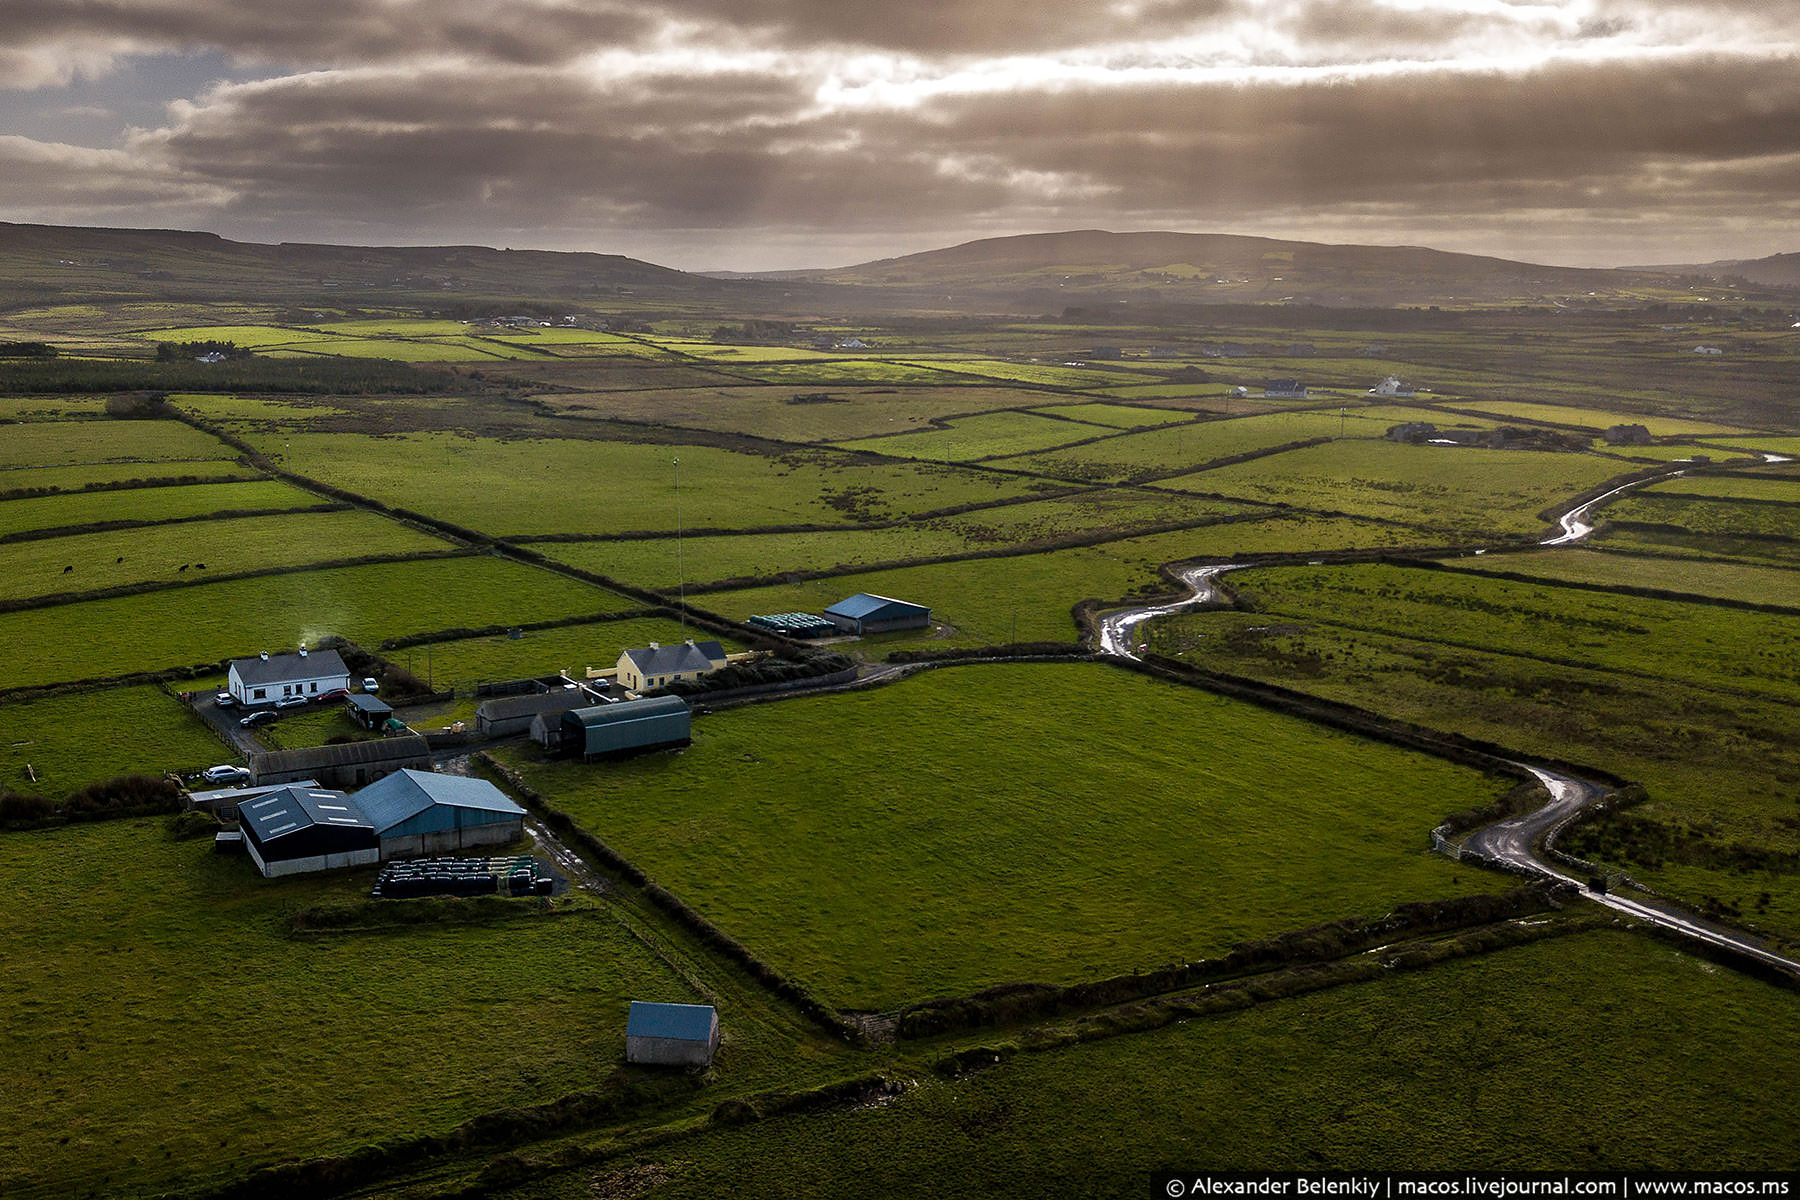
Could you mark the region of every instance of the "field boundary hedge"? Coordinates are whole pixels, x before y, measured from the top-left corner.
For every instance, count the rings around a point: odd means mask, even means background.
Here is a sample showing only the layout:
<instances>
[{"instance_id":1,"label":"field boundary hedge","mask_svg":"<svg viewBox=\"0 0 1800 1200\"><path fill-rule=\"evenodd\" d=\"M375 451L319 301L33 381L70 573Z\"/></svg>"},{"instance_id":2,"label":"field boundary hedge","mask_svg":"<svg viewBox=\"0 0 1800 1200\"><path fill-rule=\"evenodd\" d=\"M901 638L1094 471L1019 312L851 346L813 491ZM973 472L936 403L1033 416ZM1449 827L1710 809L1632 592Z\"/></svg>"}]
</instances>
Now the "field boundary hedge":
<instances>
[{"instance_id":1,"label":"field boundary hedge","mask_svg":"<svg viewBox=\"0 0 1800 1200\"><path fill-rule=\"evenodd\" d=\"M557 834L574 842L604 866L639 889L649 901L707 947L746 971L754 980L833 1035L855 1046L867 1043L860 1028L706 919L652 879L646 872L576 822L527 783L519 773L498 761L485 751L478 751L473 757L497 776Z\"/></svg>"},{"instance_id":2,"label":"field boundary hedge","mask_svg":"<svg viewBox=\"0 0 1800 1200\"><path fill-rule=\"evenodd\" d=\"M1388 565L1445 572L1472 577L1497 579L1535 585L1623 595L1660 601L1693 604L1787 616L1800 615L1800 606L1788 606L1627 584L1608 584L1507 571L1484 571L1443 562L1396 558L1386 561Z\"/></svg>"},{"instance_id":3,"label":"field boundary hedge","mask_svg":"<svg viewBox=\"0 0 1800 1200\"><path fill-rule=\"evenodd\" d=\"M267 477L261 475L227 476L163 476L124 480L100 481L69 488L47 486L0 491L0 501L116 491L146 490L155 488L250 482L258 482Z\"/></svg>"},{"instance_id":4,"label":"field boundary hedge","mask_svg":"<svg viewBox=\"0 0 1800 1200\"><path fill-rule=\"evenodd\" d=\"M525 632L535 632L588 624L598 624L660 616L660 606L579 615L542 621L491 625L480 627L458 627L385 639L378 646L379 651L395 650L445 642L504 635L515 629Z\"/></svg>"}]
</instances>

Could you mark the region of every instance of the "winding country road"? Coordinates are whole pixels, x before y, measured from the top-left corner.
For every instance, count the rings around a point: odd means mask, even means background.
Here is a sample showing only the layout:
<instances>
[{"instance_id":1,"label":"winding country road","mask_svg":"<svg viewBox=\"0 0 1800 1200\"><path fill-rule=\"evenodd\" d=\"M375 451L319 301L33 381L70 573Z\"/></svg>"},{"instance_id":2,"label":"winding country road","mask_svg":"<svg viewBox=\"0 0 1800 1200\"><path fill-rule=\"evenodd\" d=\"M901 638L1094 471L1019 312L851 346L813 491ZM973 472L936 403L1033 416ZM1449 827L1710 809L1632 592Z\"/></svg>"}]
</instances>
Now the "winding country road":
<instances>
[{"instance_id":1,"label":"winding country road","mask_svg":"<svg viewBox=\"0 0 1800 1200\"><path fill-rule=\"evenodd\" d=\"M1460 848L1442 842L1439 847L1457 858L1572 885L1582 897L1618 912L1713 947L1724 949L1800 977L1800 960L1775 953L1746 934L1716 925L1655 898L1633 899L1598 890L1545 859L1541 849L1547 836L1608 794L1605 786L1521 761L1515 764L1533 774L1547 789L1552 800L1533 812L1482 828L1469 836ZM1100 654L1139 661L1135 631L1148 620L1212 602L1218 598L1217 577L1244 564L1210 564L1186 568L1177 573L1193 593L1186 599L1149 606L1116 610L1100 617L1097 640ZM1684 473L1676 471L1618 487L1574 508L1560 518L1564 533L1541 544L1548 546L1576 544L1593 530L1585 521L1597 505L1624 492Z\"/></svg>"}]
</instances>

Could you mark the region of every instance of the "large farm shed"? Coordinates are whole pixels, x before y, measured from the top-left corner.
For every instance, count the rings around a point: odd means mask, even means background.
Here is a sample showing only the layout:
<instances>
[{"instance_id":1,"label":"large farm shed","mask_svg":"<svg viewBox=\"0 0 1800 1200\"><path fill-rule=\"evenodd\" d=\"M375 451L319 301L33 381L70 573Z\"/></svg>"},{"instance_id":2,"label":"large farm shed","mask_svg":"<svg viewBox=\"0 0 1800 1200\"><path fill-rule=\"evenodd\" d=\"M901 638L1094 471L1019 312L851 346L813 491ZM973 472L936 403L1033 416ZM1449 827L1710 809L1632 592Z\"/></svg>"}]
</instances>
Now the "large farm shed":
<instances>
[{"instance_id":1,"label":"large farm shed","mask_svg":"<svg viewBox=\"0 0 1800 1200\"><path fill-rule=\"evenodd\" d=\"M239 818L246 848L264 877L269 877L373 864L381 858L376 829L350 798L340 791L295 785L276 789L239 805Z\"/></svg>"},{"instance_id":2,"label":"large farm shed","mask_svg":"<svg viewBox=\"0 0 1800 1200\"><path fill-rule=\"evenodd\" d=\"M562 750L589 759L624 755L671 746L686 745L691 741L691 709L681 697L665 696L616 703L571 711L562 717Z\"/></svg>"},{"instance_id":3,"label":"large farm shed","mask_svg":"<svg viewBox=\"0 0 1800 1200\"><path fill-rule=\"evenodd\" d=\"M353 800L377 831L381 859L445 854L471 847L501 845L520 839L525 811L485 780L401 768L356 793Z\"/></svg>"},{"instance_id":4,"label":"large farm shed","mask_svg":"<svg viewBox=\"0 0 1800 1200\"><path fill-rule=\"evenodd\" d=\"M255 785L290 782L311 778L333 787L360 787L403 768L428 769L431 764L430 750L423 736L413 734L382 739L250 754L248 765Z\"/></svg>"},{"instance_id":5,"label":"large farm shed","mask_svg":"<svg viewBox=\"0 0 1800 1200\"><path fill-rule=\"evenodd\" d=\"M640 692L676 681L697 679L727 665L727 656L721 643L715 640L700 642L690 640L678 645L668 646L652 643L649 647L627 649L620 656L617 666L617 677L620 685L630 691Z\"/></svg>"},{"instance_id":6,"label":"large farm shed","mask_svg":"<svg viewBox=\"0 0 1800 1200\"><path fill-rule=\"evenodd\" d=\"M477 706L475 713L478 732L487 737L504 737L526 732L530 729L534 718L542 714L559 714L581 706L580 692L559 689L555 691L490 699Z\"/></svg>"},{"instance_id":7,"label":"large farm shed","mask_svg":"<svg viewBox=\"0 0 1800 1200\"><path fill-rule=\"evenodd\" d=\"M840 629L859 635L871 634L895 630L926 628L930 626L930 608L913 603L868 593L859 593L825 608L823 615Z\"/></svg>"},{"instance_id":8,"label":"large farm shed","mask_svg":"<svg viewBox=\"0 0 1800 1200\"><path fill-rule=\"evenodd\" d=\"M719 1025L715 1007L704 1005L631 1001L626 1034L627 1061L640 1064L708 1067L719 1045Z\"/></svg>"},{"instance_id":9,"label":"large farm shed","mask_svg":"<svg viewBox=\"0 0 1800 1200\"><path fill-rule=\"evenodd\" d=\"M272 655L265 652L256 657L233 660L228 671L228 691L238 702L248 705L271 704L280 699L298 696L310 698L349 688L349 672L340 655L334 650L311 652L301 649L298 653Z\"/></svg>"}]
</instances>

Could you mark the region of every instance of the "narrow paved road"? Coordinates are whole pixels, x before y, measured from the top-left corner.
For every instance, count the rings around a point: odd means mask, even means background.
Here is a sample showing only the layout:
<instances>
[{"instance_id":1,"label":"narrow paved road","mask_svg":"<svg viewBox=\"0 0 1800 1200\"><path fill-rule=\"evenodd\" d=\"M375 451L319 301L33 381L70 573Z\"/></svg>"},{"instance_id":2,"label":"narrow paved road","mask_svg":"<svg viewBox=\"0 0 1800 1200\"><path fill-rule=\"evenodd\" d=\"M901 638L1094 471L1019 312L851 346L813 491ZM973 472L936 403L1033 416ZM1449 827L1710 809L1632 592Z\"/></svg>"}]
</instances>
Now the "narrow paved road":
<instances>
[{"instance_id":1,"label":"narrow paved road","mask_svg":"<svg viewBox=\"0 0 1800 1200\"><path fill-rule=\"evenodd\" d=\"M1155 606L1119 610L1102 616L1098 632L1099 651L1104 654L1137 659L1134 631L1147 620L1214 601L1218 596L1216 581L1218 576L1227 571L1240 568L1243 564L1213 564L1187 568L1177 573L1182 580L1193 592L1187 599Z\"/></svg>"},{"instance_id":2,"label":"narrow paved road","mask_svg":"<svg viewBox=\"0 0 1800 1200\"><path fill-rule=\"evenodd\" d=\"M1592 533L1594 527L1587 521L1596 508L1621 494L1659 482L1685 475L1685 469L1679 469L1616 487L1570 510L1558 519L1563 532L1559 535L1543 540L1540 544L1547 547L1568 545L1580 542Z\"/></svg>"}]
</instances>

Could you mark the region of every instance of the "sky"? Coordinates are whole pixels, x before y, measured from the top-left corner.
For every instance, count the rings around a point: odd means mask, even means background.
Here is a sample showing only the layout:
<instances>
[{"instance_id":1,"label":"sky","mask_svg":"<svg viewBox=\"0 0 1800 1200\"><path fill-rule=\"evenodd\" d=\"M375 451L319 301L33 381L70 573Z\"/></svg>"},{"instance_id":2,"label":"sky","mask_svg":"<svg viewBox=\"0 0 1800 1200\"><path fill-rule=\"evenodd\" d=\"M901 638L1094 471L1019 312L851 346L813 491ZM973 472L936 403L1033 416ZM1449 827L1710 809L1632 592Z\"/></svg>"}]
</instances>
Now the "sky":
<instances>
[{"instance_id":1,"label":"sky","mask_svg":"<svg viewBox=\"0 0 1800 1200\"><path fill-rule=\"evenodd\" d=\"M1006 234L1088 228L1257 234L1317 241L1420 245L1566 265L1692 263L1800 251L1800 0L556 0L0 0L0 221L208 230L241 240L396 245L460 243L624 254L680 268L755 270L842 265Z\"/></svg>"}]
</instances>

